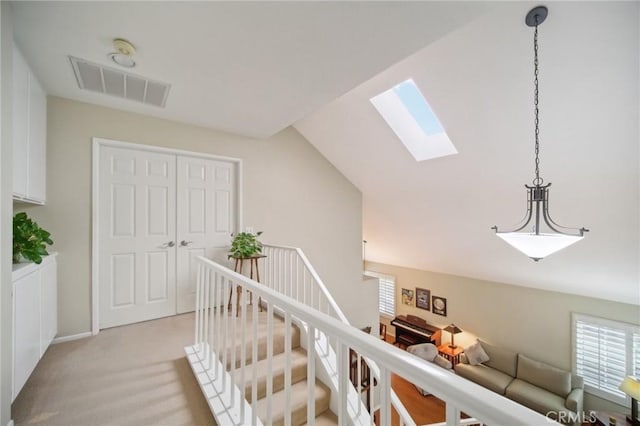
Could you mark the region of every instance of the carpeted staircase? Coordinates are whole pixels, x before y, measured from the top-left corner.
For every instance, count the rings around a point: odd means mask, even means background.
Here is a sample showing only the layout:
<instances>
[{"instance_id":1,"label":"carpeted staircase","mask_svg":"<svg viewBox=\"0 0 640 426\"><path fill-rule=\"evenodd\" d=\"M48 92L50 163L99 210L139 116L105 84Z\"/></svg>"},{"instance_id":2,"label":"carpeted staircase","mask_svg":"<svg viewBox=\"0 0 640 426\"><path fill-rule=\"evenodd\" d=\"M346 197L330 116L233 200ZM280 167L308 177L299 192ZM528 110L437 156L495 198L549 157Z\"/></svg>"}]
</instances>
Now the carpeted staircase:
<instances>
[{"instance_id":1,"label":"carpeted staircase","mask_svg":"<svg viewBox=\"0 0 640 426\"><path fill-rule=\"evenodd\" d=\"M272 376L272 413L273 425L284 425L285 405L286 396L284 391L285 381L286 352L291 352L291 386L290 393L292 414L291 419L291 426L305 425L307 418L307 388L310 384L315 386L315 403L316 425L337 425L338 421L337 416L329 410L331 395L330 389L316 378L308 381L307 374L307 354L305 349L300 346L300 329L292 324L291 337L291 348L285 347L285 322L276 315L273 319L273 354L270 371L268 367L267 352L267 313L262 312L258 314L257 362L257 415L267 425L267 377ZM251 310L249 306L246 317L246 336L245 343L240 340L241 333L240 318L236 326L236 339L232 340L230 335L227 341L238 342L234 345L228 343L227 354L227 368L230 367L231 351L235 350L236 370L235 378L240 381L240 373L241 353L244 346L246 361L244 395L248 402L252 403L252 379L253 369L252 350L253 340L249 337L252 325Z\"/></svg>"}]
</instances>

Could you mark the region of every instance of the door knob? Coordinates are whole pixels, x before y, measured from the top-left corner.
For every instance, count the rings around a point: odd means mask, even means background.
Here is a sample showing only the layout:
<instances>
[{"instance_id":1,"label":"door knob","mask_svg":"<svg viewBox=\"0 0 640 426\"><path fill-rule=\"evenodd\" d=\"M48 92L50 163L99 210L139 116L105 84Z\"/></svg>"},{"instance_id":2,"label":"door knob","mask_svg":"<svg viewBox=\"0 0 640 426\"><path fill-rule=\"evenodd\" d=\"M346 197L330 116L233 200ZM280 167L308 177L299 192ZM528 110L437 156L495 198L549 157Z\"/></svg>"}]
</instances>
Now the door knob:
<instances>
[{"instance_id":1,"label":"door knob","mask_svg":"<svg viewBox=\"0 0 640 426\"><path fill-rule=\"evenodd\" d=\"M168 248L173 247L175 246L175 242L171 241L170 241L166 243L165 243L161 246L159 247L164 248Z\"/></svg>"},{"instance_id":2,"label":"door knob","mask_svg":"<svg viewBox=\"0 0 640 426\"><path fill-rule=\"evenodd\" d=\"M190 241L182 240L180 244L182 246L188 246L192 244L194 242Z\"/></svg>"}]
</instances>

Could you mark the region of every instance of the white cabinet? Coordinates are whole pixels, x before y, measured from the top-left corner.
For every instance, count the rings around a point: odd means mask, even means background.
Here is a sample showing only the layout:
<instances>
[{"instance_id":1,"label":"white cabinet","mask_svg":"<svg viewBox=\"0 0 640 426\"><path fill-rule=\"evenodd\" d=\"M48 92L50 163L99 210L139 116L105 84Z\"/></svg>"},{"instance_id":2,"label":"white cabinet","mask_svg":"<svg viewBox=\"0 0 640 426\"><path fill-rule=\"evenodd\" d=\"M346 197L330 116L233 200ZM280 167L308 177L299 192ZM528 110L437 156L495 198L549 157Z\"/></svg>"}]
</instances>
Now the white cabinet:
<instances>
[{"instance_id":1,"label":"white cabinet","mask_svg":"<svg viewBox=\"0 0 640 426\"><path fill-rule=\"evenodd\" d=\"M46 197L46 94L30 69L19 49L14 44L13 53L13 114L14 184L14 199L40 204L44 204Z\"/></svg>"},{"instance_id":2,"label":"white cabinet","mask_svg":"<svg viewBox=\"0 0 640 426\"><path fill-rule=\"evenodd\" d=\"M13 317L14 321L13 336L13 372L12 401L14 400L26 382L49 345L57 333L57 266L54 253L43 259L41 265L31 264L24 264L14 265L13 278Z\"/></svg>"},{"instance_id":3,"label":"white cabinet","mask_svg":"<svg viewBox=\"0 0 640 426\"><path fill-rule=\"evenodd\" d=\"M40 84L32 73L29 73L29 139L28 162L27 167L28 171L27 198L33 201L45 203L46 197L46 95Z\"/></svg>"},{"instance_id":4,"label":"white cabinet","mask_svg":"<svg viewBox=\"0 0 640 426\"><path fill-rule=\"evenodd\" d=\"M40 273L36 271L31 273L14 283L14 365L13 400L17 396L40 359L40 298L41 292Z\"/></svg>"},{"instance_id":5,"label":"white cabinet","mask_svg":"<svg viewBox=\"0 0 640 426\"><path fill-rule=\"evenodd\" d=\"M41 312L40 331L40 358L42 356L54 338L57 333L57 264L53 258L53 261L47 263L41 267L41 289L40 308Z\"/></svg>"},{"instance_id":6,"label":"white cabinet","mask_svg":"<svg viewBox=\"0 0 640 426\"><path fill-rule=\"evenodd\" d=\"M29 111L28 107L29 99L28 95L29 89L29 69L27 64L19 50L14 45L13 52L13 148L14 165L13 163L14 197L26 198L27 194L27 177L28 137L28 119Z\"/></svg>"}]
</instances>

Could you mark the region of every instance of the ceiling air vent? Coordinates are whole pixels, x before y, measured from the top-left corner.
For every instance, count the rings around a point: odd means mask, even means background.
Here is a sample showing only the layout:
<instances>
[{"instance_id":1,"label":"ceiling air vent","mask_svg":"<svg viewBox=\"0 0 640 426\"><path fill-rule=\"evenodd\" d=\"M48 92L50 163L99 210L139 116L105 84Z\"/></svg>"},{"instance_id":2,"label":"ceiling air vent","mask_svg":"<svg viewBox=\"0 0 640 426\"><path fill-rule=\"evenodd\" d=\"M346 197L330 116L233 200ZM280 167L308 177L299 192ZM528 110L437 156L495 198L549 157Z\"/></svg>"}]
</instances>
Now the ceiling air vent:
<instances>
[{"instance_id":1,"label":"ceiling air vent","mask_svg":"<svg viewBox=\"0 0 640 426\"><path fill-rule=\"evenodd\" d=\"M170 85L132 74L74 57L69 56L79 87L83 89L140 102L160 107L165 107Z\"/></svg>"}]
</instances>

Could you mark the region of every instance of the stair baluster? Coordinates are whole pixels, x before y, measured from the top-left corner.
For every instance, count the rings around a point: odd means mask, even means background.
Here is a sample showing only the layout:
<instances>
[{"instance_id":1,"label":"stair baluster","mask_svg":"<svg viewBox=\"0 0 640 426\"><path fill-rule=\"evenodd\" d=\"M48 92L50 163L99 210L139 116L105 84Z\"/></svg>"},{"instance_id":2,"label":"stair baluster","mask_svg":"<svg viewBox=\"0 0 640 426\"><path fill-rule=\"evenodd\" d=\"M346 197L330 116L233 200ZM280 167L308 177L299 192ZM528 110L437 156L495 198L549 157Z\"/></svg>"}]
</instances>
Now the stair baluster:
<instances>
[{"instance_id":1,"label":"stair baluster","mask_svg":"<svg viewBox=\"0 0 640 426\"><path fill-rule=\"evenodd\" d=\"M407 379L444 400L447 405L447 426L480 423L477 419L460 419L460 411L474 415L484 423L495 424L552 424L549 419L456 375L442 375L439 368L350 326L300 250L275 248L268 256L275 262L265 266L269 280L262 285L223 266L201 257L197 258L197 284L194 344L185 348L188 361L218 423L228 425L261 424L289 425L316 424L317 415L332 423L365 425L374 423L358 393L349 380L349 353L352 348L370 365L380 391L380 425L390 425L392 408L399 412L401 424L416 426L391 388L391 372ZM259 313L256 302L250 310L242 297L243 305L234 304L229 308L226 302L228 296L237 294L240 286L266 305L266 312ZM327 379L336 390L338 419L328 414L330 390L315 377L323 375L325 367L329 373ZM301 338L306 332L307 354L299 347ZM251 364L251 381L246 376L247 361ZM251 333L247 334L247 321L251 321ZM316 371L315 361L324 368ZM246 359L250 348L251 360Z\"/></svg>"}]
</instances>

